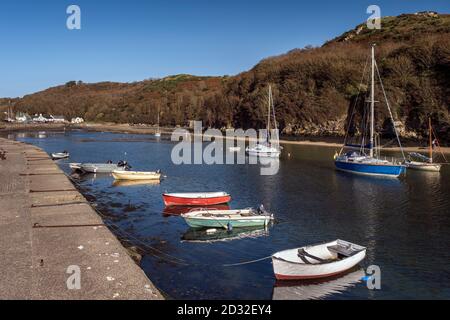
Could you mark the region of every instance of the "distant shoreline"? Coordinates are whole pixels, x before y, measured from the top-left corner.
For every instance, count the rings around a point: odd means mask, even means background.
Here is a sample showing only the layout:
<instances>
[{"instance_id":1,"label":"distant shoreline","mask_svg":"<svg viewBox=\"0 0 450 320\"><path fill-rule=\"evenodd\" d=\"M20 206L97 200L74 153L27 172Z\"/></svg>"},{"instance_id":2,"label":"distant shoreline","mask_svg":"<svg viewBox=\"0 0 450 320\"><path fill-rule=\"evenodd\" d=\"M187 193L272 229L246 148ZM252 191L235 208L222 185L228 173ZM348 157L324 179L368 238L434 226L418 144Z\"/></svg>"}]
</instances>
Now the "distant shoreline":
<instances>
[{"instance_id":1,"label":"distant shoreline","mask_svg":"<svg viewBox=\"0 0 450 320\"><path fill-rule=\"evenodd\" d=\"M101 131L117 133L148 134L155 134L156 126L144 126L124 124L106 123L84 123L82 124L6 124L0 127L0 132L6 132L23 131L27 130L32 131L45 130L52 131L70 129L80 129L90 131ZM280 144L303 145L316 146L334 148L338 150L342 147L343 137L335 136L311 136L299 137L293 136L280 139ZM410 140L402 141L404 152L424 152L428 151L426 141L420 140ZM170 135L175 128L169 128L161 127L161 133L165 135ZM383 150L395 152L400 151L400 147L384 147ZM441 147L442 152L446 154L450 154L450 147Z\"/></svg>"}]
</instances>

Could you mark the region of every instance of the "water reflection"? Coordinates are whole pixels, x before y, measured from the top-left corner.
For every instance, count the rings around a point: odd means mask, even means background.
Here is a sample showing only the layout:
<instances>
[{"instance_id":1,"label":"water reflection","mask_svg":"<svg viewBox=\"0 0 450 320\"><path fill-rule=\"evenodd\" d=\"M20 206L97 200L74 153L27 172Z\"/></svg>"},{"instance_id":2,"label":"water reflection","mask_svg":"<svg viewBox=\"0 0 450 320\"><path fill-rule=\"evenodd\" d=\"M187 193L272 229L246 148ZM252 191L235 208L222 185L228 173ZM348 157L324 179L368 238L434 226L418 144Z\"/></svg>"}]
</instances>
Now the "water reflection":
<instances>
[{"instance_id":1,"label":"water reflection","mask_svg":"<svg viewBox=\"0 0 450 320\"><path fill-rule=\"evenodd\" d=\"M158 185L160 184L160 180L156 180L152 179L153 180L114 180L112 184L112 186L117 187L129 187L147 185Z\"/></svg>"},{"instance_id":2,"label":"water reflection","mask_svg":"<svg viewBox=\"0 0 450 320\"><path fill-rule=\"evenodd\" d=\"M352 287L353 287L362 282L362 278L365 274L363 270L359 266L356 270L354 269L346 274L321 280L286 281L277 281L274 286L272 300L304 300L323 299L336 294L340 294Z\"/></svg>"},{"instance_id":3,"label":"water reflection","mask_svg":"<svg viewBox=\"0 0 450 320\"><path fill-rule=\"evenodd\" d=\"M251 227L246 228L235 228L231 231L224 229L214 229L214 232L209 232L205 230L190 228L184 233L181 239L183 241L189 242L208 243L222 241L229 241L242 239L247 238L255 238L269 235L269 228Z\"/></svg>"},{"instance_id":4,"label":"water reflection","mask_svg":"<svg viewBox=\"0 0 450 320\"><path fill-rule=\"evenodd\" d=\"M344 291L324 290L331 293L324 295L318 294L314 297L359 299L376 298L448 298L450 284L442 281L448 274L450 231L450 182L448 165L437 175L409 170L403 179L379 179L336 171L333 162L334 149L311 146L288 145L284 151L291 153L291 157L281 157L279 172L273 176L261 176L261 165L174 165L171 160L172 143L168 141L155 142L151 135L114 134L110 133L72 132L65 134L47 131L47 139L39 139L36 133L20 135L20 140L37 145L48 152L70 151L70 162L103 162L121 157L125 151L135 170L160 169L169 177L157 185L115 186L110 174L85 175L74 179L83 193L105 216L108 223L112 222L135 238L155 246L166 254L196 263L190 267L167 263L159 257L144 253L141 266L154 283L173 298L194 299L210 298L217 299L268 299L287 289L285 284L279 284L273 289L274 280L272 267L269 261L229 268L211 267L212 262L216 265L259 259L281 250L331 239L341 238L367 246L367 257L363 265L376 264L382 269L383 290L369 290L363 285L348 286ZM224 190L232 195L231 208L243 208L263 203L279 222L265 234L263 230L255 230L256 235L262 232L264 236L246 237L241 235L233 241L221 240L235 238L224 230L215 235L190 232L182 218L173 216L182 213L173 208L164 209L161 194L167 192L213 191ZM66 163L60 162L61 169L70 174L71 170ZM234 228L236 233L245 231Z\"/></svg>"}]
</instances>

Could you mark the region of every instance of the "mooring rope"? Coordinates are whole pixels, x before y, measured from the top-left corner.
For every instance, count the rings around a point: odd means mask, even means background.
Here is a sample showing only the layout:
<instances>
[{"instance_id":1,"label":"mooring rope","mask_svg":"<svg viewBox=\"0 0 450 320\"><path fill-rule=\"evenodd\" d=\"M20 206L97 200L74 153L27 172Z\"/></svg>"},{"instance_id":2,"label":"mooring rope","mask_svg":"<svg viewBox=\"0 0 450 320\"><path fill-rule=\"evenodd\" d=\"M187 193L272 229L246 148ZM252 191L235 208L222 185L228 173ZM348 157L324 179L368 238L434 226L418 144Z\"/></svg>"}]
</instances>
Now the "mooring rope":
<instances>
[{"instance_id":1,"label":"mooring rope","mask_svg":"<svg viewBox=\"0 0 450 320\"><path fill-rule=\"evenodd\" d=\"M229 264L224 264L220 266L226 267L239 266L243 265L250 264L258 262L269 259L273 256L270 255L265 257L253 260L246 261L237 263Z\"/></svg>"}]
</instances>

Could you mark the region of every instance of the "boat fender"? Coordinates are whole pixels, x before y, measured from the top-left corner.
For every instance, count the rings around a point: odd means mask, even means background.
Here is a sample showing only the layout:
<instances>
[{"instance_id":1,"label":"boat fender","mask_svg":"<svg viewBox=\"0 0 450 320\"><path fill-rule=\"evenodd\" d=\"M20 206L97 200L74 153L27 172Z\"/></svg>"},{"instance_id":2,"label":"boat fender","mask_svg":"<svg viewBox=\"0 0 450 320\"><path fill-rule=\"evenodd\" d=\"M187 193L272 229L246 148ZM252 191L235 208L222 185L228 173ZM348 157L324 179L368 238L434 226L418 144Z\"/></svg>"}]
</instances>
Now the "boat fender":
<instances>
[{"instance_id":1,"label":"boat fender","mask_svg":"<svg viewBox=\"0 0 450 320\"><path fill-rule=\"evenodd\" d=\"M232 232L233 230L233 228L231 222L228 222L227 226L227 230L228 232Z\"/></svg>"}]
</instances>

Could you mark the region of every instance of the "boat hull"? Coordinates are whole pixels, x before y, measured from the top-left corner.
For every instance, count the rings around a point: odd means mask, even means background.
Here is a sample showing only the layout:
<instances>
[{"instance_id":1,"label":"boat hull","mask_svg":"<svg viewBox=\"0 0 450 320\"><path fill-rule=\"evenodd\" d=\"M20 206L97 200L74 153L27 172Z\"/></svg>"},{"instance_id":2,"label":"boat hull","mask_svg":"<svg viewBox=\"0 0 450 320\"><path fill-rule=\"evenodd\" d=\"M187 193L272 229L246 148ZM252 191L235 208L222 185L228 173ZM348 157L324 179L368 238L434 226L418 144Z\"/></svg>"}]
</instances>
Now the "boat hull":
<instances>
[{"instance_id":1,"label":"boat hull","mask_svg":"<svg viewBox=\"0 0 450 320\"><path fill-rule=\"evenodd\" d=\"M163 211L163 215L166 216L180 215L188 213L188 212L200 209L215 210L230 210L230 208L228 204L222 204L218 205L215 205L206 207L188 206L166 206Z\"/></svg>"},{"instance_id":2,"label":"boat hull","mask_svg":"<svg viewBox=\"0 0 450 320\"><path fill-rule=\"evenodd\" d=\"M69 158L69 153L52 153L52 158L53 160L57 160Z\"/></svg>"},{"instance_id":3,"label":"boat hull","mask_svg":"<svg viewBox=\"0 0 450 320\"><path fill-rule=\"evenodd\" d=\"M335 160L335 165L338 170L359 174L368 175L380 176L391 177L397 177L406 172L406 166L402 165L373 164L361 163Z\"/></svg>"},{"instance_id":4,"label":"boat hull","mask_svg":"<svg viewBox=\"0 0 450 320\"><path fill-rule=\"evenodd\" d=\"M441 169L441 165L439 164L425 163L415 162L411 162L407 164L407 168L409 169L423 171L435 172L439 172Z\"/></svg>"},{"instance_id":5,"label":"boat hull","mask_svg":"<svg viewBox=\"0 0 450 320\"><path fill-rule=\"evenodd\" d=\"M151 173L124 171L117 170L112 172L112 176L117 180L160 180L161 176L161 174L155 172Z\"/></svg>"},{"instance_id":6,"label":"boat hull","mask_svg":"<svg viewBox=\"0 0 450 320\"><path fill-rule=\"evenodd\" d=\"M248 150L247 152L249 156L267 157L268 158L279 158L281 152L266 152L256 151Z\"/></svg>"},{"instance_id":7,"label":"boat hull","mask_svg":"<svg viewBox=\"0 0 450 320\"><path fill-rule=\"evenodd\" d=\"M265 157L272 158L279 158L281 153L281 150L277 148L269 146L262 144L256 144L255 146L246 148L246 151L249 156Z\"/></svg>"},{"instance_id":8,"label":"boat hull","mask_svg":"<svg viewBox=\"0 0 450 320\"><path fill-rule=\"evenodd\" d=\"M268 225L270 221L270 217L259 218L247 219L230 219L226 218L220 219L210 219L210 220L198 218L189 218L185 217L185 220L188 225L193 228L227 228L230 224L233 228L248 227L264 227Z\"/></svg>"},{"instance_id":9,"label":"boat hull","mask_svg":"<svg viewBox=\"0 0 450 320\"><path fill-rule=\"evenodd\" d=\"M295 262L283 259L276 255L272 256L273 268L275 276L277 280L296 280L317 279L331 277L345 272L351 269L361 262L366 257L366 248L350 256L343 259L321 264L308 264ZM326 250L326 247L334 242L322 245L322 250Z\"/></svg>"},{"instance_id":10,"label":"boat hull","mask_svg":"<svg viewBox=\"0 0 450 320\"><path fill-rule=\"evenodd\" d=\"M179 197L163 194L163 198L165 206L205 206L221 204L227 203L231 201L231 196L227 195L215 197L203 198L193 198Z\"/></svg>"},{"instance_id":11,"label":"boat hull","mask_svg":"<svg viewBox=\"0 0 450 320\"><path fill-rule=\"evenodd\" d=\"M80 169L85 172L92 173L110 173L114 171L114 170L118 170L122 168L115 164L80 164Z\"/></svg>"}]
</instances>

